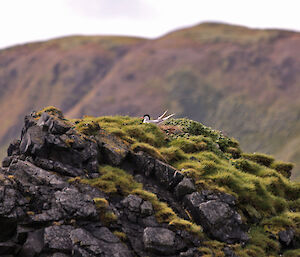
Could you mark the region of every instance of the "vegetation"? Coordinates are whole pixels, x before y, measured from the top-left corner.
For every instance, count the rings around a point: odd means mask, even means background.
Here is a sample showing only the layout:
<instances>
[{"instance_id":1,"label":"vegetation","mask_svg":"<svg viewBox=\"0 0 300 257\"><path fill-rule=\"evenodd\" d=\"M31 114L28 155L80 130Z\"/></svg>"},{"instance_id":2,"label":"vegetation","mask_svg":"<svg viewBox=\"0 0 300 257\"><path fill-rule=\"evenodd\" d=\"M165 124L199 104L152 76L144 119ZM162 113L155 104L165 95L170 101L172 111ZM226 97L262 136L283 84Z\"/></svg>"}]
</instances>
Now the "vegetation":
<instances>
[{"instance_id":1,"label":"vegetation","mask_svg":"<svg viewBox=\"0 0 300 257\"><path fill-rule=\"evenodd\" d=\"M237 141L231 138L224 136L221 132L213 130L199 123L185 119L174 119L169 121L166 126L169 126L166 133L166 127L159 128L150 124L141 124L140 120L128 117L116 116L112 117L101 117L97 118L87 117L81 120L73 120L76 128L82 133L86 133L84 127L93 122L99 124L100 130L95 125L93 133L101 133L101 129L112 131L121 139L134 150L142 150L156 158L162 159L182 172L186 176L192 178L198 190L207 189L222 191L234 195L237 199L239 212L249 227L250 242L246 246L238 245L233 246L235 253L240 256L276 256L280 249L278 241L278 232L287 228L293 228L298 239L300 235L300 183L291 182L282 172L285 170L290 171L292 165L276 161L270 156L262 154L247 154L242 152ZM107 194L120 194L124 195L135 194L152 203L157 221L168 224L171 229L183 229L198 235L203 239L202 229L190 220L181 219L167 203L160 201L156 195L143 189L142 184L135 182L132 176L120 169L109 166L99 166L101 177L93 179L81 179L81 183L87 183L98 187ZM208 256L213 255L220 256L224 245L217 241L212 241L206 238L203 246L198 250ZM285 256L292 256L293 251L285 252ZM172 131L177 131L173 135Z\"/></svg>"}]
</instances>

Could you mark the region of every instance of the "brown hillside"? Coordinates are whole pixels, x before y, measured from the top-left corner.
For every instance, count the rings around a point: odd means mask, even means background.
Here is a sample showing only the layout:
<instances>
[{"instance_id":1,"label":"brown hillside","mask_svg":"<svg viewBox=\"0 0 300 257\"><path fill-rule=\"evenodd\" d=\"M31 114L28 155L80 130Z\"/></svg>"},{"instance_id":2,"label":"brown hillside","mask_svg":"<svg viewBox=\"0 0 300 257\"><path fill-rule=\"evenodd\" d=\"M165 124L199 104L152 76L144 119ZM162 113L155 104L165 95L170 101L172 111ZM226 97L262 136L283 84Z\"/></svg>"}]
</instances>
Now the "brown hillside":
<instances>
[{"instance_id":1,"label":"brown hillside","mask_svg":"<svg viewBox=\"0 0 300 257\"><path fill-rule=\"evenodd\" d=\"M20 122L20 117L33 108L37 109L44 105L55 105L64 110L69 117L79 117L83 115L100 115L117 114L140 115L146 113L157 115L166 108L180 116L185 116L222 130L228 134L237 138L245 151L258 151L270 153L283 160L296 162L300 166L300 84L300 33L275 30L254 30L242 27L221 24L208 23L173 32L156 40L104 37L73 37L13 48L0 52L0 87L2 92L1 107L7 111L1 113L1 120L5 121L0 132L3 144L16 133L16 121ZM300 176L300 169L296 170Z\"/></svg>"}]
</instances>

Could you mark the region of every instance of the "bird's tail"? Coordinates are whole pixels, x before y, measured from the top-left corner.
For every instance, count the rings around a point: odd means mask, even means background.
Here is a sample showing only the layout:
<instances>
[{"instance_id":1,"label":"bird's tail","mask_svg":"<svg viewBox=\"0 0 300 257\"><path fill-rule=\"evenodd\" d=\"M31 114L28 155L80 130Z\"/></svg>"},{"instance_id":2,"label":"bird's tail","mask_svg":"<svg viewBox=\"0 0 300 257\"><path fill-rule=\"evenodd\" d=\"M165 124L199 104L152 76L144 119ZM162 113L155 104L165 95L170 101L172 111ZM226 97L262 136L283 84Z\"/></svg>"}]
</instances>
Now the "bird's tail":
<instances>
[{"instance_id":1,"label":"bird's tail","mask_svg":"<svg viewBox=\"0 0 300 257\"><path fill-rule=\"evenodd\" d=\"M175 114L175 113L168 116L163 118L164 121L174 116Z\"/></svg>"},{"instance_id":2,"label":"bird's tail","mask_svg":"<svg viewBox=\"0 0 300 257\"><path fill-rule=\"evenodd\" d=\"M162 115L158 117L158 120L163 119L163 118L166 114L168 111L167 109Z\"/></svg>"}]
</instances>

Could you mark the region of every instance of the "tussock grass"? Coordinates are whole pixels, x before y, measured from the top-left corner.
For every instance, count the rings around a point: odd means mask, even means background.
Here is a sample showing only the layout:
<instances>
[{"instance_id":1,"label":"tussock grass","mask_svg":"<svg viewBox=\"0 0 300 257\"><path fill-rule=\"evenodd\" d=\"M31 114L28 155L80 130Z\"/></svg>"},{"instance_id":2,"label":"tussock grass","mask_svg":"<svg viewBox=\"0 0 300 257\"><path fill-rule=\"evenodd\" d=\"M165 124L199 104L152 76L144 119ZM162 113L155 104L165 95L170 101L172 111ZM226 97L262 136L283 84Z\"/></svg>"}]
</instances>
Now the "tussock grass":
<instances>
[{"instance_id":1,"label":"tussock grass","mask_svg":"<svg viewBox=\"0 0 300 257\"><path fill-rule=\"evenodd\" d=\"M267 167L271 167L270 166L274 161L274 157L265 154L259 153L255 153L251 154L247 153L243 153L242 156L244 158L258 163L259 164L263 165Z\"/></svg>"},{"instance_id":2,"label":"tussock grass","mask_svg":"<svg viewBox=\"0 0 300 257\"><path fill-rule=\"evenodd\" d=\"M131 147L131 148L134 152L138 152L141 151L145 152L154 157L163 161L166 161L163 156L158 149L146 143L134 143Z\"/></svg>"},{"instance_id":3,"label":"tussock grass","mask_svg":"<svg viewBox=\"0 0 300 257\"><path fill-rule=\"evenodd\" d=\"M42 114L42 113L46 112L50 114L58 117L62 119L64 118L63 114L61 110L53 106L50 106L46 107L40 111L36 113L37 116L41 116Z\"/></svg>"},{"instance_id":4,"label":"tussock grass","mask_svg":"<svg viewBox=\"0 0 300 257\"><path fill-rule=\"evenodd\" d=\"M178 161L187 159L187 157L183 151L180 148L172 146L170 147L164 147L159 149L160 153L163 157L168 163L172 164Z\"/></svg>"},{"instance_id":5,"label":"tussock grass","mask_svg":"<svg viewBox=\"0 0 300 257\"><path fill-rule=\"evenodd\" d=\"M288 178L289 178L291 174L291 170L293 169L294 165L293 163L278 161L274 161L276 162L272 163L271 168L275 169L277 171L283 175L284 176Z\"/></svg>"}]
</instances>

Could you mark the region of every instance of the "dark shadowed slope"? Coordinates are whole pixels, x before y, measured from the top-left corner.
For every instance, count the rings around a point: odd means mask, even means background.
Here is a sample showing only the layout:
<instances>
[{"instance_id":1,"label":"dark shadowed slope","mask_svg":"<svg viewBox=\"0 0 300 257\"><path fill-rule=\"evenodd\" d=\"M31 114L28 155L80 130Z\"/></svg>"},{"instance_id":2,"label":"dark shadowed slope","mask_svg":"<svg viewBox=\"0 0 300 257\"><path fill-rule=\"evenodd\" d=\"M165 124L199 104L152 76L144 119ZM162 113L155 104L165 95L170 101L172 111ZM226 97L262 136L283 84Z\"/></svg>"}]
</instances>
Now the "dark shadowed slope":
<instances>
[{"instance_id":1,"label":"dark shadowed slope","mask_svg":"<svg viewBox=\"0 0 300 257\"><path fill-rule=\"evenodd\" d=\"M203 122L207 125L223 130L229 135L233 135L239 139L244 150L266 152L286 161L293 161L300 165L300 33L275 30L254 30L242 27L221 24L205 23L194 27L173 32L155 40L103 37L72 37L0 51L0 87L2 92L1 107L8 111L0 114L5 123L1 129L2 144L15 134L18 118L33 108L37 109L42 105L55 105L63 109L69 117L79 117L83 115L125 114L136 115L147 113L157 115L166 108L180 115ZM300 175L299 168L293 169Z\"/></svg>"}]
</instances>

